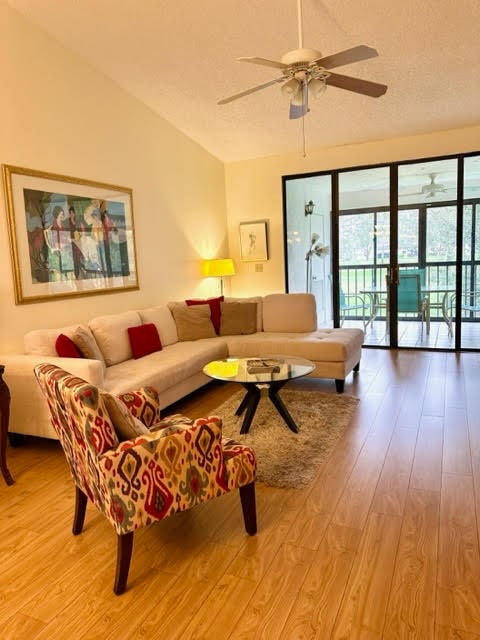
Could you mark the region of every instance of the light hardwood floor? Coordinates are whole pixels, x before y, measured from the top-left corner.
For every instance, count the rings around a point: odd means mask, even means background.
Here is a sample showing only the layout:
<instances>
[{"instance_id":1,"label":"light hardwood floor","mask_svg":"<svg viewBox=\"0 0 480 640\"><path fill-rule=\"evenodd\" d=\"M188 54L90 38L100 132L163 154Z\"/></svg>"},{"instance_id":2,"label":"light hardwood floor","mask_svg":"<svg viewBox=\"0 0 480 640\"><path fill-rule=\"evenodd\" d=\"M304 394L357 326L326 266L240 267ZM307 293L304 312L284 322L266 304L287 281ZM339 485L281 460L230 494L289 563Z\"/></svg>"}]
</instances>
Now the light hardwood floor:
<instances>
[{"instance_id":1,"label":"light hardwood floor","mask_svg":"<svg viewBox=\"0 0 480 640\"><path fill-rule=\"evenodd\" d=\"M356 418L308 489L288 490L257 485L258 535L250 538L244 533L238 495L227 496L136 533L128 590L119 598L112 593L116 541L110 525L89 505L83 535L72 537L73 487L58 443L31 439L21 448L7 450L10 469L17 482L10 488L0 481L0 635L2 639L191 639L254 639L402 638L480 640L480 354L364 350L360 374L347 380L346 391L361 398ZM174 407L193 417L209 413L237 388L228 385L211 387ZM334 393L332 382L305 380L292 383Z\"/></svg>"}]
</instances>

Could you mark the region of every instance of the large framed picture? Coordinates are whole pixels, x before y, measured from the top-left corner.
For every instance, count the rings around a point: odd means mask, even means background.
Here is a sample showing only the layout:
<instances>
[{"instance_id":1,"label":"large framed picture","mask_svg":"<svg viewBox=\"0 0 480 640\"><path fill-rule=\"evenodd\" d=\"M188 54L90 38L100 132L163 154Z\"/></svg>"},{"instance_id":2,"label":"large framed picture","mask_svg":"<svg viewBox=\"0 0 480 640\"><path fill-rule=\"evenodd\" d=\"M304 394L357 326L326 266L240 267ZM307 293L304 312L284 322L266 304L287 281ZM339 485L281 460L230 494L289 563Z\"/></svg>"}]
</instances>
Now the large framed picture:
<instances>
[{"instance_id":1,"label":"large framed picture","mask_svg":"<svg viewBox=\"0 0 480 640\"><path fill-rule=\"evenodd\" d=\"M260 221L244 222L240 223L239 227L240 233L240 256L242 261L264 261L268 260L268 239L267 234L268 224L267 220L258 220Z\"/></svg>"},{"instance_id":2,"label":"large framed picture","mask_svg":"<svg viewBox=\"0 0 480 640\"><path fill-rule=\"evenodd\" d=\"M16 304L24 304L74 296L98 294L138 289L133 213L132 190L128 188L3 164L3 172Z\"/></svg>"}]
</instances>

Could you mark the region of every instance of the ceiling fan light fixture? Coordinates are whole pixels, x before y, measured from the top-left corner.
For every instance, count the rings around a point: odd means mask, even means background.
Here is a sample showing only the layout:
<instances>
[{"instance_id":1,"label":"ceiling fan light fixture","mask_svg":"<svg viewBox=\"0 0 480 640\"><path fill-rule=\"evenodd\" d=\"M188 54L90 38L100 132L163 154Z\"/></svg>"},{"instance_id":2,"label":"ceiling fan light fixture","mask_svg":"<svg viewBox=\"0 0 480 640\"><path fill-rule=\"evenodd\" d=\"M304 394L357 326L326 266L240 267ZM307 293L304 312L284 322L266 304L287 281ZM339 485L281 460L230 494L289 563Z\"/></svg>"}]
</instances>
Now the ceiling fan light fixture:
<instances>
[{"instance_id":1,"label":"ceiling fan light fixture","mask_svg":"<svg viewBox=\"0 0 480 640\"><path fill-rule=\"evenodd\" d=\"M291 105L300 106L304 105L304 92L303 83L296 81L297 83L297 88L296 92L292 94L291 99Z\"/></svg>"},{"instance_id":2,"label":"ceiling fan light fixture","mask_svg":"<svg viewBox=\"0 0 480 640\"><path fill-rule=\"evenodd\" d=\"M325 81L317 78L312 78L308 85L309 95L315 98L319 98L326 90L326 85Z\"/></svg>"},{"instance_id":3,"label":"ceiling fan light fixture","mask_svg":"<svg viewBox=\"0 0 480 640\"><path fill-rule=\"evenodd\" d=\"M296 78L292 78L284 83L281 87L281 91L284 96L290 99L298 92L300 84Z\"/></svg>"}]
</instances>

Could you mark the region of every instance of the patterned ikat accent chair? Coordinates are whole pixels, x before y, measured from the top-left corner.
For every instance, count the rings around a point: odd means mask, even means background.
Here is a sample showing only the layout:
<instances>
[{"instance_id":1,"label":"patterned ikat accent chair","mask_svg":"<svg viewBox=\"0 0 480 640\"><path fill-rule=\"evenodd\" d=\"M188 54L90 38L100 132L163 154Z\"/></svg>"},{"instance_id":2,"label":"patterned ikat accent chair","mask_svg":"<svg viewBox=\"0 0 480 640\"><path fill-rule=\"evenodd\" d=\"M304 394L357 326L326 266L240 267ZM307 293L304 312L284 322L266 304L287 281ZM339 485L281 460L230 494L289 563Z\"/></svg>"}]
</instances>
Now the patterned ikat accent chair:
<instances>
[{"instance_id":1,"label":"patterned ikat accent chair","mask_svg":"<svg viewBox=\"0 0 480 640\"><path fill-rule=\"evenodd\" d=\"M239 488L246 532L253 536L256 532L255 480L256 462L252 449L222 437L222 420L215 416L193 420L177 415L161 420L158 408L158 393L151 387L120 396L121 409L127 407L128 418L140 419L143 424L138 426L142 434L121 442L113 425L118 428L118 419L107 400L113 400L93 385L51 364L42 364L35 367L35 374L48 403L52 421L66 456L75 485L74 536L82 532L88 498L101 511L115 529L117 536L117 564L113 590L118 595L126 589L135 530Z\"/></svg>"}]
</instances>

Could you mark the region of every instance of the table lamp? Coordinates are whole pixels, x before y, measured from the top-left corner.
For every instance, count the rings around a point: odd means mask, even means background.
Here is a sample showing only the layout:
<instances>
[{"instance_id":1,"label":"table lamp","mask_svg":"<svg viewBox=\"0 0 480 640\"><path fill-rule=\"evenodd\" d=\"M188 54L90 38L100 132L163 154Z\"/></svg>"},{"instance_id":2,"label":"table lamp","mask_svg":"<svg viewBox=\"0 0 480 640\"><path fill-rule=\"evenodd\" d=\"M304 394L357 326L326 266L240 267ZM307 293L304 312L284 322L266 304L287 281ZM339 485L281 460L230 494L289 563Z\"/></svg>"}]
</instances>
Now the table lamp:
<instances>
[{"instance_id":1,"label":"table lamp","mask_svg":"<svg viewBox=\"0 0 480 640\"><path fill-rule=\"evenodd\" d=\"M203 261L202 266L202 274L206 277L216 277L220 278L221 295L223 295L223 278L226 276L230 276L235 275L235 269L232 259L227 258L225 259L212 259Z\"/></svg>"}]
</instances>

